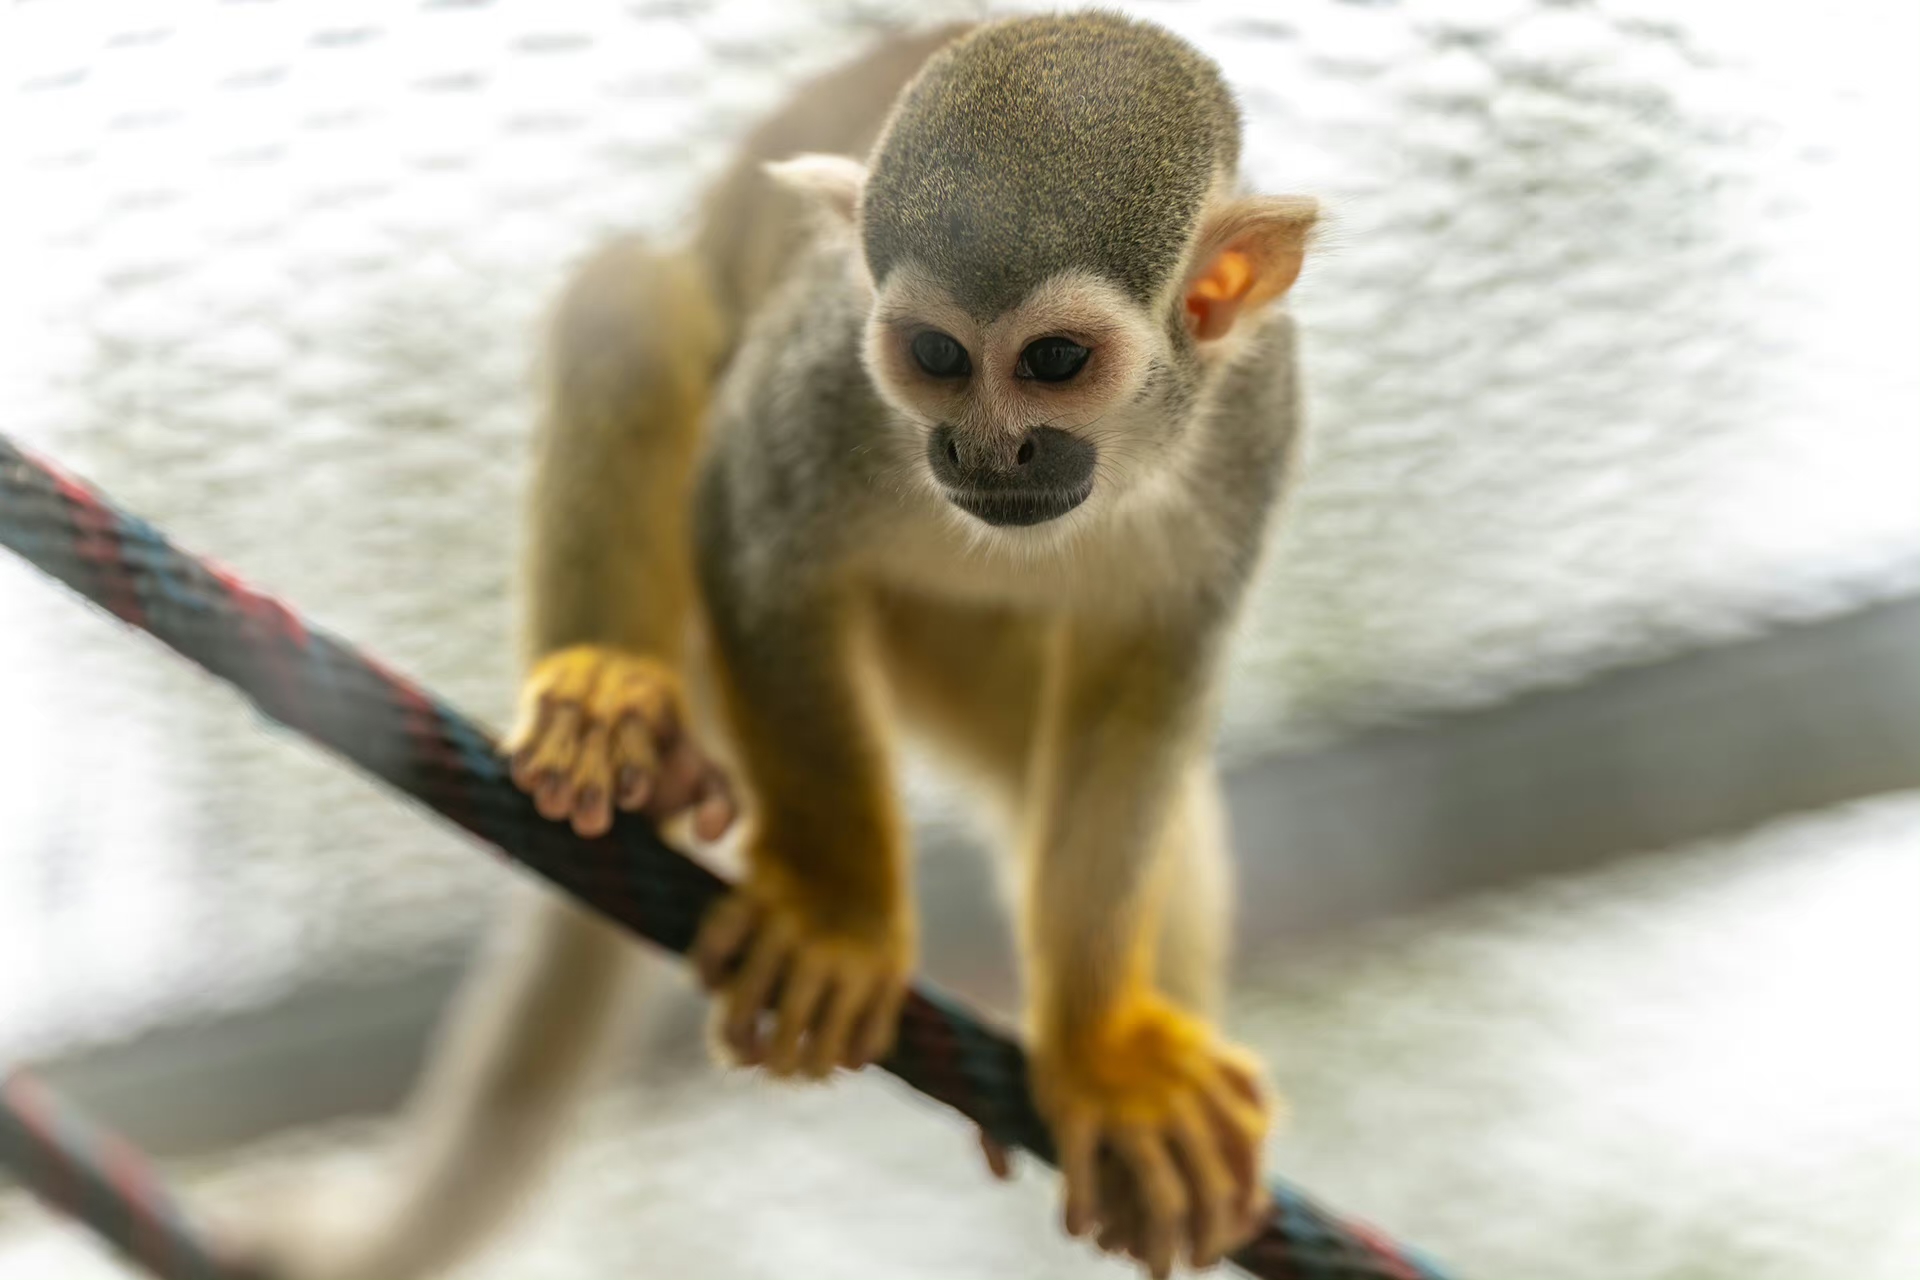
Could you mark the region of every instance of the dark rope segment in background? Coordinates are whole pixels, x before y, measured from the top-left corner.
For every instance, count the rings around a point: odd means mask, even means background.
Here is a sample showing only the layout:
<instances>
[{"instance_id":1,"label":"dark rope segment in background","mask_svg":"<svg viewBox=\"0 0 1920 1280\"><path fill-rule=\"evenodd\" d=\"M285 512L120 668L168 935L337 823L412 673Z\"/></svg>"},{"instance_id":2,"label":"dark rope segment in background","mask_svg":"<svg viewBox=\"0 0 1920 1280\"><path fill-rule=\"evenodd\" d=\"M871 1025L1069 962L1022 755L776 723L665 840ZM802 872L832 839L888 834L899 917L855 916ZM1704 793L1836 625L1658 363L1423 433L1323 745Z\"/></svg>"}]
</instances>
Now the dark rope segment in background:
<instances>
[{"instance_id":1,"label":"dark rope segment in background","mask_svg":"<svg viewBox=\"0 0 1920 1280\"><path fill-rule=\"evenodd\" d=\"M11 1166L43 1202L86 1223L127 1257L161 1280L255 1280L212 1253L143 1155L118 1136L95 1127L24 1071L0 1074L0 1165Z\"/></svg>"},{"instance_id":2,"label":"dark rope segment in background","mask_svg":"<svg viewBox=\"0 0 1920 1280\"><path fill-rule=\"evenodd\" d=\"M675 953L685 953L705 910L726 888L721 878L663 844L643 817L620 814L609 834L580 838L566 824L541 818L529 798L512 785L494 737L442 702L223 570L178 549L149 524L113 506L79 481L0 436L0 542L123 621L148 632L247 695L266 716L314 740L472 833L628 929ZM1016 1043L987 1028L951 999L923 985L905 1003L895 1051L881 1066L916 1089L956 1109L1000 1141L1052 1162L1053 1146L1028 1094L1024 1053ZM1231 1259L1266 1280L1443 1280L1437 1267L1366 1227L1343 1220L1276 1181L1271 1215L1260 1235ZM137 1207L156 1184L120 1181L93 1162L88 1144L40 1143L34 1151L9 1136L0 1153L43 1193L51 1177L33 1161L56 1167L51 1179L85 1185L85 1195L54 1194L51 1201L118 1243L130 1220L169 1236L169 1251L196 1264L213 1256L178 1215L143 1213ZM151 1249L134 1257L159 1275L225 1274L160 1268ZM16 1111L11 1090L2 1110ZM42 1095L27 1085L28 1103Z\"/></svg>"}]
</instances>

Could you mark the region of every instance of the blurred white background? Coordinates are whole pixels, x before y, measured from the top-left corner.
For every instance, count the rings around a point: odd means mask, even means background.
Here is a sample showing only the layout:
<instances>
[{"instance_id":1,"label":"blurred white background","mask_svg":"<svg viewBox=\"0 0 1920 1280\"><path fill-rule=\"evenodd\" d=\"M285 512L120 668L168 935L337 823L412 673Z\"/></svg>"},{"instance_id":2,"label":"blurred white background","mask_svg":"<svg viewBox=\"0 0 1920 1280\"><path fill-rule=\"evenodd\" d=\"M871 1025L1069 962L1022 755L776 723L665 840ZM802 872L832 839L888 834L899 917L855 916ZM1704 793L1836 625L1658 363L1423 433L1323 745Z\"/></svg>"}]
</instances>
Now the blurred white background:
<instances>
[{"instance_id":1,"label":"blurred white background","mask_svg":"<svg viewBox=\"0 0 1920 1280\"><path fill-rule=\"evenodd\" d=\"M1224 742L1250 770L1390 726L1514 699L1910 597L1920 585L1920 9L1848 0L1819 8L1528 0L1196 0L1123 6L1176 27L1219 58L1247 108L1249 179L1328 201L1334 229L1298 291L1314 432L1305 474L1237 654ZM612 228L674 229L733 138L797 78L843 56L891 20L975 12L962 4L588 3L32 2L0 9L0 431L47 450L128 505L491 719L509 706L511 589L535 315L568 263ZM1239 1029L1270 1054L1300 1116L1274 1153L1280 1169L1487 1276L1909 1276L1920 1264L1919 801L1911 794L1459 902L1300 950L1255 932ZM496 866L239 710L229 696L0 559L0 1058L111 1051L137 1033L286 1004L320 981L397 982L457 957L503 883ZM616 1096L562 1192L486 1275L581 1274L617 1263L650 1274L1063 1274L1081 1264L1052 1241L1043 1179L1013 1194L983 1188L958 1137L869 1109L877 1085L795 1100L692 1074L661 1095ZM77 1275L95 1265L22 1205L0 1208L0 1275ZM1248 864L1313 857L1257 827L1240 839ZM364 1150L352 1132L322 1143L342 1163ZM244 1182L267 1157L208 1174ZM1818 734L1774 745L1818 757ZM874 1199L819 1191L843 1177Z\"/></svg>"}]
</instances>

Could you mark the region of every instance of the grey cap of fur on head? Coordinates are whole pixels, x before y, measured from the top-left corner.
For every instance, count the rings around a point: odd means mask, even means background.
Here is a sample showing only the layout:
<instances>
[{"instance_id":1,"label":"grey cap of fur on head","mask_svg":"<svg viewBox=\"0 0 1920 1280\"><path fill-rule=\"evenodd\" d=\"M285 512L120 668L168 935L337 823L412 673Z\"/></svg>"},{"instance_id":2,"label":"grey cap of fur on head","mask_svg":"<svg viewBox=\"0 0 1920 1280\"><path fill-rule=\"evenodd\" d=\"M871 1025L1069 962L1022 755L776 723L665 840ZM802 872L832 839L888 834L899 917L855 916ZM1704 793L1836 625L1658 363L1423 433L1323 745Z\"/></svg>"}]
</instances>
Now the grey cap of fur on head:
<instances>
[{"instance_id":1,"label":"grey cap of fur on head","mask_svg":"<svg viewBox=\"0 0 1920 1280\"><path fill-rule=\"evenodd\" d=\"M1177 262L1210 188L1237 171L1240 125L1238 108L1213 62L1166 30L1104 11L1061 16L1016 18L983 26L935 55L908 88L877 145L860 205L867 264L878 283L902 260L915 260L953 290L958 302L982 320L998 316L1050 275L1074 268L1091 269L1144 303L1151 301Z\"/></svg>"}]
</instances>

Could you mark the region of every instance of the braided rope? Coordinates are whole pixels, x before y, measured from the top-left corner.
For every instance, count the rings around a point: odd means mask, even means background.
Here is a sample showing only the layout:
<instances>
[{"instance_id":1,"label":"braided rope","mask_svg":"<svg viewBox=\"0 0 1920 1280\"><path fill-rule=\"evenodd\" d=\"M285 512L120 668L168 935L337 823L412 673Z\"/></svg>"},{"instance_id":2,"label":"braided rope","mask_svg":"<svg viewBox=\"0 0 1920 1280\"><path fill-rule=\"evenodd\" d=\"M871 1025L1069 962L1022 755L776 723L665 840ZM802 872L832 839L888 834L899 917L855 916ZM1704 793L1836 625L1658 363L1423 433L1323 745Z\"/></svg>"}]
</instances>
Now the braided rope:
<instances>
[{"instance_id":1,"label":"braided rope","mask_svg":"<svg viewBox=\"0 0 1920 1280\"><path fill-rule=\"evenodd\" d=\"M44 1203L87 1224L133 1262L163 1280L257 1280L232 1262L219 1256L194 1227L143 1155L118 1136L97 1127L24 1070L0 1075L0 1165L11 1166Z\"/></svg>"},{"instance_id":2,"label":"braided rope","mask_svg":"<svg viewBox=\"0 0 1920 1280\"><path fill-rule=\"evenodd\" d=\"M312 739L476 836L644 938L679 954L689 947L702 914L726 887L716 875L662 844L646 821L623 814L608 834L590 840L538 815L529 799L512 785L493 737L423 689L306 622L281 602L176 548L151 525L115 507L79 481L0 437L0 543L134 627L143 629L247 695L264 714ZM959 1111L995 1138L1052 1162L1053 1144L1027 1093L1025 1058L1018 1044L986 1028L952 999L922 985L905 1003L895 1051L881 1066L919 1091ZM1268 1280L1443 1280L1438 1268L1366 1227L1343 1221L1284 1184L1274 1183L1272 1214L1259 1236L1232 1256L1238 1266ZM89 1193L53 1201L111 1239L123 1240L131 1206L151 1202L155 1184L143 1174L129 1181L86 1143L44 1142L48 1126L22 1122L13 1085L0 1106L37 1143L37 1155L15 1137L0 1143L0 1154L42 1188L62 1179L84 1181ZM182 1218L170 1213L144 1215L142 1225L166 1238L167 1250L135 1255L156 1275L217 1275L154 1263L168 1259L210 1260ZM30 1102L45 1095L28 1086L22 1095Z\"/></svg>"}]
</instances>

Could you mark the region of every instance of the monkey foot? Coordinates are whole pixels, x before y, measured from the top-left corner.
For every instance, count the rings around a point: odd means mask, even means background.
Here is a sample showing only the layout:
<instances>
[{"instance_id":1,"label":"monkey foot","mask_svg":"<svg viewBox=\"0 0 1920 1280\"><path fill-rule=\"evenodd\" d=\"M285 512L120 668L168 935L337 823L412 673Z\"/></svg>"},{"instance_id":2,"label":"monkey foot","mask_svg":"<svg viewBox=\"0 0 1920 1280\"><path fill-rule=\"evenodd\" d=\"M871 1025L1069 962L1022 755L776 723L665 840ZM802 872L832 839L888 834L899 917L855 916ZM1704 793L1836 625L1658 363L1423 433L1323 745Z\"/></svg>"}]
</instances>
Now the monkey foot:
<instances>
[{"instance_id":1,"label":"monkey foot","mask_svg":"<svg viewBox=\"0 0 1920 1280\"><path fill-rule=\"evenodd\" d=\"M857 1070L890 1052L911 971L912 949L906 930L889 921L877 929L858 932L825 927L790 894L774 889L771 878L756 872L710 911L690 952L704 985L716 996L714 1031L717 1051L739 1065L758 1065L775 1076L827 1077L837 1066Z\"/></svg>"},{"instance_id":2,"label":"monkey foot","mask_svg":"<svg viewBox=\"0 0 1920 1280\"><path fill-rule=\"evenodd\" d=\"M584 644L553 653L535 665L522 690L518 721L506 744L513 783L532 796L541 815L554 820L567 819L581 836L598 836L610 829L615 809L645 813L658 824L693 810L695 832L703 839L717 839L733 821L736 809L724 775L707 759L689 734L679 681L671 670L649 658Z\"/></svg>"},{"instance_id":3,"label":"monkey foot","mask_svg":"<svg viewBox=\"0 0 1920 1280\"><path fill-rule=\"evenodd\" d=\"M1134 1257L1160 1279L1169 1275L1177 1255L1184 1255L1197 1269L1211 1266L1250 1237L1267 1209L1260 1175L1261 1149L1271 1119L1257 1061L1241 1049L1222 1043L1208 1025L1157 996L1133 996L1095 1026L1056 1043L1037 1042L1032 1059L1034 1095L1053 1132L1066 1185L1065 1228L1076 1237L1092 1232L1101 1249Z\"/></svg>"}]
</instances>

